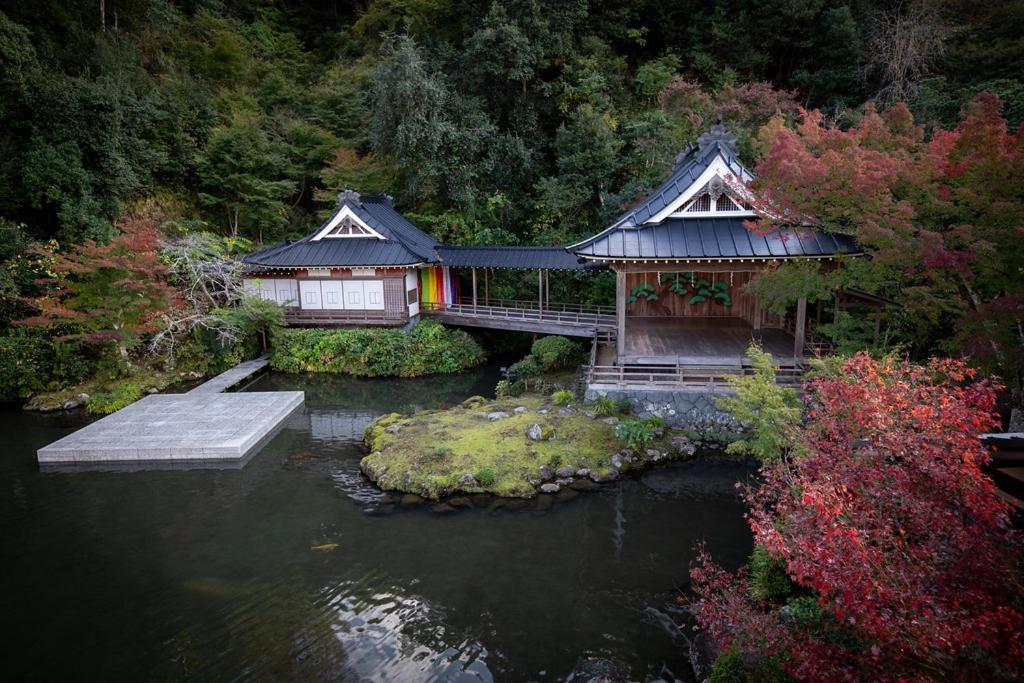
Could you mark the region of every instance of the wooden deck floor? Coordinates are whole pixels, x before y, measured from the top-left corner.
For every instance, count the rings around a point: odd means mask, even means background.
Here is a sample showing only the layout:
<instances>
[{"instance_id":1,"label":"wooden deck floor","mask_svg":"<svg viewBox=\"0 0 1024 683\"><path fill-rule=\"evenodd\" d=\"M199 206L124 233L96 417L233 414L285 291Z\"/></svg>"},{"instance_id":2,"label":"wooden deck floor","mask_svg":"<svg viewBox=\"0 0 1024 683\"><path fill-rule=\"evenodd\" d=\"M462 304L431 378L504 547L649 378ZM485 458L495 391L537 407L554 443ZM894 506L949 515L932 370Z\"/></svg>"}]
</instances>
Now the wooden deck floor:
<instances>
[{"instance_id":1,"label":"wooden deck floor","mask_svg":"<svg viewBox=\"0 0 1024 683\"><path fill-rule=\"evenodd\" d=\"M752 340L757 339L765 350L772 354L777 363L790 364L794 359L794 338L783 330L767 328L756 331L744 320L732 318L662 318L628 317L626 321L625 352L620 362L628 364L654 365L667 364L698 365L741 365L747 348Z\"/></svg>"}]
</instances>

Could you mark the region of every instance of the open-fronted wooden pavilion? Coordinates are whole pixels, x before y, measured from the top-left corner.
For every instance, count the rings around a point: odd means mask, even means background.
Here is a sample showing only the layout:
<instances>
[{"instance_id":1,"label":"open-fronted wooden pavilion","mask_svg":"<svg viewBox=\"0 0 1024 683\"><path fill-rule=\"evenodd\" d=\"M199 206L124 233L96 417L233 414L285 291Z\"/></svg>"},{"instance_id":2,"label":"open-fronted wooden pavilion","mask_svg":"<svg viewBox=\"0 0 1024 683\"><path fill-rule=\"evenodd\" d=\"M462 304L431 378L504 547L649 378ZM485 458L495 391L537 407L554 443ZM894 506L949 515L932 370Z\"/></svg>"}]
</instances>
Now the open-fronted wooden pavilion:
<instances>
[{"instance_id":1,"label":"open-fronted wooden pavilion","mask_svg":"<svg viewBox=\"0 0 1024 683\"><path fill-rule=\"evenodd\" d=\"M440 244L396 210L389 196L341 192L336 211L316 231L299 240L268 247L246 256L249 289L286 306L286 321L301 325L405 325L425 315L456 325L591 337L595 340L590 379L648 376L651 383L684 384L686 377L713 377L744 371L745 353L752 339L758 341L781 364L798 372L807 348L807 301L799 299L793 316L777 316L765 310L745 285L759 272L788 260L830 260L859 253L850 236L825 233L810 226L791 226L762 235L748 229L745 223L757 217L749 201L750 172L738 161L734 137L719 124L679 155L669 179L603 231L570 247L452 246ZM551 271L610 269L617 273L615 306L595 306L550 301L548 282ZM536 300L496 300L490 296L488 274L499 269L537 270ZM887 302L850 294L842 300L846 306L884 306Z\"/></svg>"},{"instance_id":2,"label":"open-fronted wooden pavilion","mask_svg":"<svg viewBox=\"0 0 1024 683\"><path fill-rule=\"evenodd\" d=\"M741 368L750 342L755 339L783 365L799 365L805 352L807 308L805 299L800 299L791 320L768 313L744 287L758 272L785 260L829 260L859 252L850 236L829 234L810 227L790 227L761 236L744 225L755 217L746 186L752 175L738 160L733 136L721 126L715 126L679 157L670 177L662 185L600 233L567 248L580 259L605 265L616 272L616 344L595 361L609 368L652 367Z\"/></svg>"}]
</instances>

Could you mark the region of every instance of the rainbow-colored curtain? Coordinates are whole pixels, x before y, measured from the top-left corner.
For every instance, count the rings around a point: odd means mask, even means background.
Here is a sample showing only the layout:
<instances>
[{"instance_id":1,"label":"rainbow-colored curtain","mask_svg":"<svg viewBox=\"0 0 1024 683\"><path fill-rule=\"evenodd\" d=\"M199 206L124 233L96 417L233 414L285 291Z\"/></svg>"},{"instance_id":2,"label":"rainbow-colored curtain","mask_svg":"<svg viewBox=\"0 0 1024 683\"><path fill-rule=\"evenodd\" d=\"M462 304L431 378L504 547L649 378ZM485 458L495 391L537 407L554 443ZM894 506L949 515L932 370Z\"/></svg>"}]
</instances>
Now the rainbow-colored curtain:
<instances>
[{"instance_id":1,"label":"rainbow-colored curtain","mask_svg":"<svg viewBox=\"0 0 1024 683\"><path fill-rule=\"evenodd\" d=\"M426 267L420 270L420 283L421 301L443 306L445 304L456 303L460 302L458 279L451 276L448 267Z\"/></svg>"}]
</instances>

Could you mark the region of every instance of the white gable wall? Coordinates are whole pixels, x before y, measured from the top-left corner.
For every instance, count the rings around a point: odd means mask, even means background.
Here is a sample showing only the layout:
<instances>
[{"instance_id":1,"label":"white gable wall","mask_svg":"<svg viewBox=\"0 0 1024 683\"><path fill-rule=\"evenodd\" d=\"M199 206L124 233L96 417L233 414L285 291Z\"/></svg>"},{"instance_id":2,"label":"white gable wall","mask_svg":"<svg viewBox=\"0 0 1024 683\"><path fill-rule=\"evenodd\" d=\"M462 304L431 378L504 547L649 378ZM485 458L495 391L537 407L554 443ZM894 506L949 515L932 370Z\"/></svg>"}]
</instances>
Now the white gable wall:
<instances>
[{"instance_id":1,"label":"white gable wall","mask_svg":"<svg viewBox=\"0 0 1024 683\"><path fill-rule=\"evenodd\" d=\"M700 176L675 199L645 222L649 223L658 223L677 214L681 217L698 217L714 215L720 216L755 215L753 212L747 211L681 213L684 208L697 193L717 175L727 181L730 178L735 178L739 183L734 182L730 186L742 196L744 188L735 186L753 179L748 173L741 173L742 177L737 177L734 171L719 153Z\"/></svg>"},{"instance_id":2,"label":"white gable wall","mask_svg":"<svg viewBox=\"0 0 1024 683\"><path fill-rule=\"evenodd\" d=\"M340 209L322 229L315 235L311 239L311 241L319 241L324 238L335 239L345 239L374 238L383 240L387 238L372 228L353 211L350 207L346 205ZM330 232L336 228L346 217L350 219L361 227L369 232L370 236L331 236Z\"/></svg>"}]
</instances>

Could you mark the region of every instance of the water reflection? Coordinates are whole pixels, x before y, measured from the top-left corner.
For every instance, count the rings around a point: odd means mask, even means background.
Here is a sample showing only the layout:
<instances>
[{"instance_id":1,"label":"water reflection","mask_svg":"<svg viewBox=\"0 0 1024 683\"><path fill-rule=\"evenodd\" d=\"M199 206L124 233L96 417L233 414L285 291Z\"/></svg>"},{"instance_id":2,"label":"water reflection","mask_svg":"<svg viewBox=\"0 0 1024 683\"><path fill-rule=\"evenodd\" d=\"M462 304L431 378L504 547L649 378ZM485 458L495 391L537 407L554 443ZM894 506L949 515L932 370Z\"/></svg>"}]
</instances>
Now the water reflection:
<instances>
[{"instance_id":1,"label":"water reflection","mask_svg":"<svg viewBox=\"0 0 1024 683\"><path fill-rule=\"evenodd\" d=\"M735 566L749 553L750 540L732 484L750 472L737 464L669 466L557 504L515 512L507 506L477 504L449 515L394 504L359 474L362 428L374 415L419 405L434 407L486 392L496 381L497 367L464 377L392 383L328 378L264 377L251 389L297 388L307 390L307 408L242 470L39 472L34 450L79 425L72 419L47 419L13 410L0 411L6 458L0 458L0 560L5 568L5 590L0 592L0 609L20 626L4 640L6 673L13 679L357 680L580 680L602 673L638 680L686 672L686 652L673 633L673 601L683 587L695 545L704 539L715 556Z\"/></svg>"}]
</instances>

